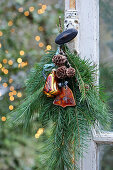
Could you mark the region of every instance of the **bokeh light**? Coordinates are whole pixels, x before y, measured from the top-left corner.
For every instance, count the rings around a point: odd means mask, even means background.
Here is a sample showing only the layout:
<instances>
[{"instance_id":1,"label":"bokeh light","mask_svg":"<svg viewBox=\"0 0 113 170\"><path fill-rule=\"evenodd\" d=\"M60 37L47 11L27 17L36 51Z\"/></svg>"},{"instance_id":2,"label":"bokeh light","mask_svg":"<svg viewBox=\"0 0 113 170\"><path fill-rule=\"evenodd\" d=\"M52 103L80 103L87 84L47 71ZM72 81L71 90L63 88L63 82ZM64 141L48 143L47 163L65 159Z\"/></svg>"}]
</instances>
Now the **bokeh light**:
<instances>
[{"instance_id":1,"label":"bokeh light","mask_svg":"<svg viewBox=\"0 0 113 170\"><path fill-rule=\"evenodd\" d=\"M6 121L6 117L4 116L2 116L1 119L4 123Z\"/></svg>"},{"instance_id":2,"label":"bokeh light","mask_svg":"<svg viewBox=\"0 0 113 170\"><path fill-rule=\"evenodd\" d=\"M5 50L5 53L8 54L8 50Z\"/></svg>"},{"instance_id":3,"label":"bokeh light","mask_svg":"<svg viewBox=\"0 0 113 170\"><path fill-rule=\"evenodd\" d=\"M38 29L40 29L38 30L42 32L43 30L44 32L44 28L41 26L40 25Z\"/></svg>"},{"instance_id":4,"label":"bokeh light","mask_svg":"<svg viewBox=\"0 0 113 170\"><path fill-rule=\"evenodd\" d=\"M13 81L13 79L11 77L9 80L10 85Z\"/></svg>"},{"instance_id":5,"label":"bokeh light","mask_svg":"<svg viewBox=\"0 0 113 170\"><path fill-rule=\"evenodd\" d=\"M46 5L42 5L42 9L45 10L46 10L47 6Z\"/></svg>"},{"instance_id":6,"label":"bokeh light","mask_svg":"<svg viewBox=\"0 0 113 170\"><path fill-rule=\"evenodd\" d=\"M3 59L3 63L6 64L7 63L7 59Z\"/></svg>"},{"instance_id":7,"label":"bokeh light","mask_svg":"<svg viewBox=\"0 0 113 170\"><path fill-rule=\"evenodd\" d=\"M18 9L19 12L23 12L23 7L21 7L19 8Z\"/></svg>"},{"instance_id":8,"label":"bokeh light","mask_svg":"<svg viewBox=\"0 0 113 170\"><path fill-rule=\"evenodd\" d=\"M8 74L8 70L6 69L4 69L4 74Z\"/></svg>"},{"instance_id":9,"label":"bokeh light","mask_svg":"<svg viewBox=\"0 0 113 170\"><path fill-rule=\"evenodd\" d=\"M22 97L22 93L20 92L18 92L17 95L17 97L20 97L18 98Z\"/></svg>"},{"instance_id":10,"label":"bokeh light","mask_svg":"<svg viewBox=\"0 0 113 170\"><path fill-rule=\"evenodd\" d=\"M13 21L11 19L8 23L8 26L12 26L13 25Z\"/></svg>"},{"instance_id":11,"label":"bokeh light","mask_svg":"<svg viewBox=\"0 0 113 170\"><path fill-rule=\"evenodd\" d=\"M39 44L39 48L40 46L42 48L44 45L41 41Z\"/></svg>"},{"instance_id":12,"label":"bokeh light","mask_svg":"<svg viewBox=\"0 0 113 170\"><path fill-rule=\"evenodd\" d=\"M41 134L42 135L44 131L44 128L39 128L36 134L35 133L35 138L39 138Z\"/></svg>"},{"instance_id":13,"label":"bokeh light","mask_svg":"<svg viewBox=\"0 0 113 170\"><path fill-rule=\"evenodd\" d=\"M25 52L22 50L20 52L21 57L22 56L23 56Z\"/></svg>"},{"instance_id":14,"label":"bokeh light","mask_svg":"<svg viewBox=\"0 0 113 170\"><path fill-rule=\"evenodd\" d=\"M2 64L0 62L0 68L2 68Z\"/></svg>"},{"instance_id":15,"label":"bokeh light","mask_svg":"<svg viewBox=\"0 0 113 170\"><path fill-rule=\"evenodd\" d=\"M16 90L13 90L12 93L14 95L18 94L17 93Z\"/></svg>"},{"instance_id":16,"label":"bokeh light","mask_svg":"<svg viewBox=\"0 0 113 170\"><path fill-rule=\"evenodd\" d=\"M41 40L40 39L40 36L36 36L35 39L37 41Z\"/></svg>"},{"instance_id":17,"label":"bokeh light","mask_svg":"<svg viewBox=\"0 0 113 170\"><path fill-rule=\"evenodd\" d=\"M13 61L11 60L9 60L8 63L9 65L13 65Z\"/></svg>"},{"instance_id":18,"label":"bokeh light","mask_svg":"<svg viewBox=\"0 0 113 170\"><path fill-rule=\"evenodd\" d=\"M24 14L25 16L29 16L29 11L25 11Z\"/></svg>"},{"instance_id":19,"label":"bokeh light","mask_svg":"<svg viewBox=\"0 0 113 170\"><path fill-rule=\"evenodd\" d=\"M3 83L3 87L5 88L9 85L7 83Z\"/></svg>"},{"instance_id":20,"label":"bokeh light","mask_svg":"<svg viewBox=\"0 0 113 170\"><path fill-rule=\"evenodd\" d=\"M11 32L14 33L15 31L14 27L13 29L12 27Z\"/></svg>"},{"instance_id":21,"label":"bokeh light","mask_svg":"<svg viewBox=\"0 0 113 170\"><path fill-rule=\"evenodd\" d=\"M13 96L13 92L9 92L9 96Z\"/></svg>"},{"instance_id":22,"label":"bokeh light","mask_svg":"<svg viewBox=\"0 0 113 170\"><path fill-rule=\"evenodd\" d=\"M10 101L14 101L14 97L12 96L10 96Z\"/></svg>"},{"instance_id":23,"label":"bokeh light","mask_svg":"<svg viewBox=\"0 0 113 170\"><path fill-rule=\"evenodd\" d=\"M10 86L10 91L14 91L14 86Z\"/></svg>"},{"instance_id":24,"label":"bokeh light","mask_svg":"<svg viewBox=\"0 0 113 170\"><path fill-rule=\"evenodd\" d=\"M18 58L17 61L19 64L22 62L22 58Z\"/></svg>"},{"instance_id":25,"label":"bokeh light","mask_svg":"<svg viewBox=\"0 0 113 170\"><path fill-rule=\"evenodd\" d=\"M29 6L29 11L32 12L34 11L34 7L32 5L30 8Z\"/></svg>"},{"instance_id":26,"label":"bokeh light","mask_svg":"<svg viewBox=\"0 0 113 170\"><path fill-rule=\"evenodd\" d=\"M51 50L52 46L51 48L51 45L47 45L46 49L49 50Z\"/></svg>"},{"instance_id":27,"label":"bokeh light","mask_svg":"<svg viewBox=\"0 0 113 170\"><path fill-rule=\"evenodd\" d=\"M9 110L13 110L14 108L13 104L12 106L11 104L9 107Z\"/></svg>"},{"instance_id":28,"label":"bokeh light","mask_svg":"<svg viewBox=\"0 0 113 170\"><path fill-rule=\"evenodd\" d=\"M3 36L3 32L1 30L0 32L0 36Z\"/></svg>"}]
</instances>

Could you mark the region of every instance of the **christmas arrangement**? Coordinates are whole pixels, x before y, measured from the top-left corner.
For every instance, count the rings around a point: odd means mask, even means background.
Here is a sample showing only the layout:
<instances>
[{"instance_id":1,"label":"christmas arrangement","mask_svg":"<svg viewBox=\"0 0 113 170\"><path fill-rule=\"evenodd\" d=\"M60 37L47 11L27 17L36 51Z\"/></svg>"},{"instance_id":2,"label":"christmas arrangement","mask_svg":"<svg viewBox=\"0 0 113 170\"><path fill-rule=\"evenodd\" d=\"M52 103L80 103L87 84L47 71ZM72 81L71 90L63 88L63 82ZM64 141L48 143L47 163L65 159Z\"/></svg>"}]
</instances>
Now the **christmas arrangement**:
<instances>
[{"instance_id":1,"label":"christmas arrangement","mask_svg":"<svg viewBox=\"0 0 113 170\"><path fill-rule=\"evenodd\" d=\"M106 127L109 120L109 116L106 105L99 87L95 85L95 76L97 71L95 66L89 61L84 59L84 60L79 57L77 53L71 53L66 44L74 38L75 38L78 32L74 29L70 29L63 32L58 35L55 41L58 46L57 52L52 51L48 53L42 57L40 63L37 63L31 72L26 82L26 93L27 97L17 109L11 113L11 121L14 125L22 123L27 129L30 124L31 120L34 116L38 118L42 124L44 128L50 123L52 123L51 135L46 143L46 148L43 149L48 155L47 159L45 158L46 165L48 170L60 170L64 169L71 170L78 168L77 162L82 154L83 148L87 148L87 141L90 129L95 126L97 120L100 125Z\"/></svg>"}]
</instances>

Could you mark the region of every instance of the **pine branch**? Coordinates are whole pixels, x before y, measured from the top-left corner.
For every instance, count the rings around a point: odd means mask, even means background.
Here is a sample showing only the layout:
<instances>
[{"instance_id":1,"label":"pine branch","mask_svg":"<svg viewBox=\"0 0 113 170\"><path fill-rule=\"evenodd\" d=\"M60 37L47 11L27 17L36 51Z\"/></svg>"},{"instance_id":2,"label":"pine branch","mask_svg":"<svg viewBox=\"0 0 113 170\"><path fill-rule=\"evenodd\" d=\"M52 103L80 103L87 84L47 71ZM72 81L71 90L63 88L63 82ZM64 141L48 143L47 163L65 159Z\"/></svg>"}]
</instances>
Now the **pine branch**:
<instances>
[{"instance_id":1,"label":"pine branch","mask_svg":"<svg viewBox=\"0 0 113 170\"><path fill-rule=\"evenodd\" d=\"M13 122L13 126L18 126L16 125L22 124L27 128L29 126L31 117L32 117L34 112L37 111L37 110L39 106L39 102L38 102L40 99L43 93L42 94L42 89L44 88L41 88L38 90L33 94L27 97L16 110L10 113L9 122L11 125Z\"/></svg>"},{"instance_id":2,"label":"pine branch","mask_svg":"<svg viewBox=\"0 0 113 170\"><path fill-rule=\"evenodd\" d=\"M44 154L47 154L47 158L46 167L50 170L57 169L61 170L66 168L69 170L73 170L71 169L78 170L77 162L82 154L82 150L87 148L87 142L90 129L94 126L96 119L103 126L107 126L110 119L106 105L103 98L99 92L99 87L94 87L95 81L94 76L96 73L96 68L87 60L83 60L78 56L69 52L69 50L66 50L66 54L69 61L72 66L76 71L77 82L75 81L75 77L69 80L69 86L73 92L75 100L77 105L75 107L71 107L61 108L63 107L53 105L53 98L47 98L42 92L45 81L42 77L42 73L43 67L45 63L51 63L52 57L55 54L52 52L45 57L43 57L40 63L35 66L30 75L28 79L26 84L27 92L27 97L23 103L13 112L11 114L10 122L13 122L14 125L22 123L28 128L30 122L34 115L34 113L39 113L39 120L45 128L51 121L53 125L51 135L46 143L46 148L44 148ZM86 89L86 85L88 85L88 89Z\"/></svg>"}]
</instances>

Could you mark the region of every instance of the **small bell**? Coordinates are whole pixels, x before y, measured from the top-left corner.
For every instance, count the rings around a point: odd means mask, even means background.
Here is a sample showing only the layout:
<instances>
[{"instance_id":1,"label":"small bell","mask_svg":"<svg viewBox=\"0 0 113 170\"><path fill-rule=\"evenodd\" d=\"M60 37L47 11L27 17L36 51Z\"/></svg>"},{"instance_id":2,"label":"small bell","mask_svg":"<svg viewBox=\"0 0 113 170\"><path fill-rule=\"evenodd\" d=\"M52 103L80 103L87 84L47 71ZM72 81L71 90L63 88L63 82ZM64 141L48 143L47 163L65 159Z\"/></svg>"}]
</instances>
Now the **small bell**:
<instances>
[{"instance_id":1,"label":"small bell","mask_svg":"<svg viewBox=\"0 0 113 170\"><path fill-rule=\"evenodd\" d=\"M60 94L61 91L60 90L58 87L58 81L57 83L58 80L56 76L55 70L52 70L52 71L48 76L46 80L46 81L43 91L47 96L48 97L54 97L56 95Z\"/></svg>"},{"instance_id":2,"label":"small bell","mask_svg":"<svg viewBox=\"0 0 113 170\"><path fill-rule=\"evenodd\" d=\"M53 103L54 105L58 105L64 108L68 106L75 106L76 104L74 98L73 93L70 88L66 85L67 86L62 87L61 89L61 93L57 96L56 97Z\"/></svg>"}]
</instances>

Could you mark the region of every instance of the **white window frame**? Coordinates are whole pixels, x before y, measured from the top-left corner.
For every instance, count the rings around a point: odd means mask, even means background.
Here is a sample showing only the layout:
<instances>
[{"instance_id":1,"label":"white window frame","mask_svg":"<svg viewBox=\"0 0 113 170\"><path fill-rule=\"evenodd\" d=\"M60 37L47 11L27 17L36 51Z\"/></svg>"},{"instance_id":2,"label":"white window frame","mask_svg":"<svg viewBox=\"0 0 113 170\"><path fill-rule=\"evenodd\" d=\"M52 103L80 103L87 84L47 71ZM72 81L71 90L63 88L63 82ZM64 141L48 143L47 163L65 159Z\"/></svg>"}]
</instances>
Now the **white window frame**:
<instances>
[{"instance_id":1,"label":"white window frame","mask_svg":"<svg viewBox=\"0 0 113 170\"><path fill-rule=\"evenodd\" d=\"M70 49L75 50L80 54L81 58L86 58L91 60L95 64L99 67L99 0L65 0L65 19L64 23L65 29L67 29L73 27L77 29L78 30L78 34L74 41L70 42L69 45ZM91 136L89 140L89 147L87 151L88 152L84 151L83 152L84 157L80 159L80 170L99 170L99 151L98 144L113 144L113 134L112 132L98 131L94 129L92 129ZM99 75L97 74L96 80L98 84Z\"/></svg>"}]
</instances>

